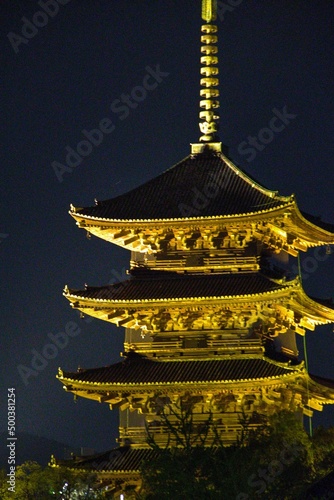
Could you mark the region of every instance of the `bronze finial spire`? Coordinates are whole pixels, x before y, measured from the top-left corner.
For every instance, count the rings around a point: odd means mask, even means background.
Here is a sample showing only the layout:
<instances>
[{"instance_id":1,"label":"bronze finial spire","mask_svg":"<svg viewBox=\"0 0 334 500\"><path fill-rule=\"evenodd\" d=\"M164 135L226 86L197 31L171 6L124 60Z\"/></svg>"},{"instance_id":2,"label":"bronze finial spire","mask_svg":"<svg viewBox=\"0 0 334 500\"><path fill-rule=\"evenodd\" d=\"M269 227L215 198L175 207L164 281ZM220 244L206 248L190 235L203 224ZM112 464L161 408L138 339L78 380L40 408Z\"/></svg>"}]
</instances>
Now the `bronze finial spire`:
<instances>
[{"instance_id":1,"label":"bronze finial spire","mask_svg":"<svg viewBox=\"0 0 334 500\"><path fill-rule=\"evenodd\" d=\"M202 56L201 57L201 78L200 82L201 86L200 94L201 98L199 107L205 110L200 112L199 116L201 120L199 126L202 135L199 140L206 143L213 143L217 141L218 121L219 117L216 110L219 106L219 102L217 99L219 96L219 90L218 89L219 81L217 77L219 71L217 66L218 64L218 59L217 55L218 51L217 43L218 39L217 34L217 25L211 23L217 19L217 0L202 0L202 18L207 24L201 26L202 35L201 40L202 44L201 49Z\"/></svg>"}]
</instances>

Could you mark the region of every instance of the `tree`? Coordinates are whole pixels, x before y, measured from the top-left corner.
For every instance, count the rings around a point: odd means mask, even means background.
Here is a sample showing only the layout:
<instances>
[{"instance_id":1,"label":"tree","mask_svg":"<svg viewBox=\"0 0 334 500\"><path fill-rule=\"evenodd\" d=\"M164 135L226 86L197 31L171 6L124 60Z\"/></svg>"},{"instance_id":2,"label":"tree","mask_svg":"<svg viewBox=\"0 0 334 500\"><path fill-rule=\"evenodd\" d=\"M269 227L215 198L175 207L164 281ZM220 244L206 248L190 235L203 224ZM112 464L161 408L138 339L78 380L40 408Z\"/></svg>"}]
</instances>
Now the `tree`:
<instances>
[{"instance_id":1,"label":"tree","mask_svg":"<svg viewBox=\"0 0 334 500\"><path fill-rule=\"evenodd\" d=\"M223 438L216 428L210 416L201 429L194 429L192 411L178 408L178 412L170 408L159 415L170 436L169 447L161 448L150 434L148 440L150 445L156 452L156 458L142 465L142 476L143 480L140 498L148 500L174 498L214 499L219 498L242 500L257 498L292 500L303 498L308 487L314 482L331 471L334 464L334 429L320 429L313 438L309 437L294 413L283 411L270 417L255 431L251 430L249 418L242 417L242 430L238 442L233 446L224 446ZM209 431L215 435L214 439L208 439Z\"/></svg>"},{"instance_id":2,"label":"tree","mask_svg":"<svg viewBox=\"0 0 334 500\"><path fill-rule=\"evenodd\" d=\"M317 476L321 477L325 475L334 470L334 429L333 427L326 429L320 426L315 430L314 435L312 439L313 445L314 460L316 465L317 472Z\"/></svg>"},{"instance_id":3,"label":"tree","mask_svg":"<svg viewBox=\"0 0 334 500\"><path fill-rule=\"evenodd\" d=\"M90 500L103 498L97 487L97 479L96 475L90 472L77 472L63 468L54 468L46 467L44 468L35 462L28 461L16 467L15 480L15 492L8 490L7 476L4 470L0 477L0 498L3 500L29 500L46 500L50 499L57 500L82 500L80 499Z\"/></svg>"}]
</instances>

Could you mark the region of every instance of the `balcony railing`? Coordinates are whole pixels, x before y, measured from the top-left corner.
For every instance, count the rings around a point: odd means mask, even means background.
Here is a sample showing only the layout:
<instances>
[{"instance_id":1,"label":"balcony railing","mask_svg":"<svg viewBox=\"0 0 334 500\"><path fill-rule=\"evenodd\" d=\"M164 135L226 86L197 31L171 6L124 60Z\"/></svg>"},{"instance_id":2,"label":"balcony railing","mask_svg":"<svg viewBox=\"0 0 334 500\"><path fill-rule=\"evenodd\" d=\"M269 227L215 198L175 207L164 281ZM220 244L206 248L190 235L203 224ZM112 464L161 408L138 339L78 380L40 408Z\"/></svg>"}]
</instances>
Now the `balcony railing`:
<instances>
[{"instance_id":1,"label":"balcony railing","mask_svg":"<svg viewBox=\"0 0 334 500\"><path fill-rule=\"evenodd\" d=\"M228 353L238 352L247 353L261 353L265 350L259 339L240 339L236 340L208 339L206 340L198 339L198 346L194 346L194 345L187 347L185 340L177 340L150 342L135 342L133 343L125 342L124 347L126 352L131 350L148 354L165 355L182 353L183 356L192 354L193 353L206 355L211 352Z\"/></svg>"},{"instance_id":2,"label":"balcony railing","mask_svg":"<svg viewBox=\"0 0 334 500\"><path fill-rule=\"evenodd\" d=\"M206 443L208 444L218 437L224 444L234 443L243 430L243 426L240 424L218 424L213 428L209 429L206 435ZM119 440L129 440L129 441L141 444L147 442L148 438L147 432L145 427L119 427ZM168 431L167 427L155 425L151 425L148 429L151 436L154 436L154 440L159 444L165 444L168 440ZM247 429L250 430L255 430L260 424L248 424ZM173 442L173 437L171 434L170 439L171 445ZM197 433L197 429L195 429L194 437Z\"/></svg>"},{"instance_id":3,"label":"balcony railing","mask_svg":"<svg viewBox=\"0 0 334 500\"><path fill-rule=\"evenodd\" d=\"M247 271L255 271L259 269L258 258L253 256L217 256L213 257L203 257L201 263L196 263L196 261L191 263L185 258L173 259L157 259L137 261L131 260L131 268L138 267L145 267L149 269L154 269L161 270L165 269L177 271L188 270L198 271L209 270L224 272L236 272L240 270Z\"/></svg>"}]
</instances>

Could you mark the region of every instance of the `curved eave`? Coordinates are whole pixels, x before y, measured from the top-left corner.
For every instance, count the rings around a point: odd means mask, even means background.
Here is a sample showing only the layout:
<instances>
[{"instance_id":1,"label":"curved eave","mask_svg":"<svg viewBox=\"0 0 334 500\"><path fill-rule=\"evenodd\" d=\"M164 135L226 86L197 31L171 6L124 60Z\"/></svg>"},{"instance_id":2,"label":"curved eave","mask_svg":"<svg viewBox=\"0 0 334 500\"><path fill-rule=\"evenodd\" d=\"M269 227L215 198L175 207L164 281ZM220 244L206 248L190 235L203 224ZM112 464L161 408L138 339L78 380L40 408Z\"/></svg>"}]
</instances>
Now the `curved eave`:
<instances>
[{"instance_id":1,"label":"curved eave","mask_svg":"<svg viewBox=\"0 0 334 500\"><path fill-rule=\"evenodd\" d=\"M60 368L57 378L63 385L64 390L86 399L91 399L96 401L117 404L128 394L147 394L153 391L165 391L178 393L187 390L224 390L224 387L229 390L253 389L257 387L261 388L275 386L287 386L299 393L303 393L307 399L306 405L313 409L322 411L322 405L329 404L334 404L334 381L308 374L303 362L296 366L289 366L285 363L268 360L269 362L284 369L287 372L270 376L264 376L256 378L253 376L240 379L230 379L179 381L132 382L96 382L81 380L71 377L71 373L64 374Z\"/></svg>"},{"instance_id":2,"label":"curved eave","mask_svg":"<svg viewBox=\"0 0 334 500\"><path fill-rule=\"evenodd\" d=\"M144 393L151 391L166 388L173 391L173 387L176 391L182 388L197 388L210 386L211 388L218 387L225 385L230 388L244 386L245 384L249 385L260 384L261 386L270 385L274 382L281 384L286 383L289 378L299 373L293 370L289 373L280 375L256 378L252 377L236 380L225 380L219 379L210 381L200 380L175 382L127 383L110 383L88 382L62 377L58 375L56 376L63 385L64 389L70 392L83 391L91 391L95 389L100 392L118 391L127 389L129 390L134 389Z\"/></svg>"},{"instance_id":3,"label":"curved eave","mask_svg":"<svg viewBox=\"0 0 334 500\"><path fill-rule=\"evenodd\" d=\"M223 221L227 224L232 223L241 222L248 218L256 220L259 219L276 218L280 216L285 218L286 225L289 226L287 218L290 214L289 210L291 210L291 229L295 232L297 237L302 239L314 246L322 244L334 244L334 233L318 226L306 218L301 212L295 200L290 199L280 206L261 211L223 215L201 216L188 217L149 219L115 219L95 217L76 213L77 208L73 207L69 212L72 217L76 220L78 225L86 229L103 227L106 230L113 227L118 230L121 227L127 228L136 225L152 227L164 226L172 224L189 224L193 225L210 224L218 223Z\"/></svg>"},{"instance_id":4,"label":"curved eave","mask_svg":"<svg viewBox=\"0 0 334 500\"><path fill-rule=\"evenodd\" d=\"M282 377L299 374L306 374L303 361L297 365L292 365L288 362L275 361L262 355L241 355L233 357L227 356L216 358L212 357L188 360L172 360L156 361L137 354L133 354L126 357L124 361L105 367L85 370L81 369L76 373L65 372L59 368L57 378L66 385L70 386L75 385L83 390L97 389L101 391L115 391L127 387L147 390L159 387L174 387L208 385L234 384L238 385L246 383L279 381Z\"/></svg>"},{"instance_id":5,"label":"curved eave","mask_svg":"<svg viewBox=\"0 0 334 500\"><path fill-rule=\"evenodd\" d=\"M310 393L310 400L315 399L322 405L327 404L334 404L334 380L325 379L317 376L306 373L305 376L305 386ZM313 407L311 404L309 406Z\"/></svg>"},{"instance_id":6,"label":"curved eave","mask_svg":"<svg viewBox=\"0 0 334 500\"><path fill-rule=\"evenodd\" d=\"M181 199L177 198L181 190L189 186L189 181L192 177L196 185L203 187L209 183L215 182L219 188L219 195L212 197L208 196L210 200L220 201L222 193L230 189L230 182L235 190L236 199L246 199L250 209L246 209L247 214L240 214L240 216L267 212L259 210L251 211L259 202L262 206L269 205L284 206L291 202L293 197L280 196L277 191L269 190L247 175L222 153L215 154L200 153L188 156L161 174L134 189L115 198L101 202L101 206L109 207L107 218L97 216L92 212L99 212L99 204L95 207L72 207L70 212L73 217L81 217L86 220L110 222L152 222L157 223L161 222L182 221L185 217L179 217L180 204L189 204L190 200L189 196L185 196ZM147 213L151 215L158 209L159 217L147 217L147 215L137 218L129 217L134 207L132 200L135 199L140 212L141 204L148 195L150 200L150 205ZM169 197L171 193L177 194L168 208L170 216L166 219L161 217L161 197ZM125 209L129 211L129 215L123 215L119 218L111 218L113 210L117 209L117 204L128 207ZM241 211L236 207L230 206L224 195L222 200L225 205L225 210L232 215ZM204 220L210 219L206 205ZM210 208L216 215L219 204ZM87 216L80 213L85 210L91 214ZM189 217L194 221L202 217ZM260 202L258 194L262 197Z\"/></svg>"},{"instance_id":7,"label":"curved eave","mask_svg":"<svg viewBox=\"0 0 334 500\"><path fill-rule=\"evenodd\" d=\"M307 318L312 324L310 329L314 329L314 326L320 324L326 324L334 322L334 305L330 305L309 297L305 292L298 277L291 281L283 284L279 281L269 280L277 284L277 288L269 290L246 294L212 295L201 296L197 295L191 296L175 296L167 295L163 297L138 298L132 299L99 298L87 296L87 291L83 294L76 290L71 290L66 286L64 290L64 295L70 302L72 307L94 315L94 310L98 314L102 312L105 313L112 310L129 309L145 309L155 307L160 307L168 305L169 308L176 308L181 306L198 304L198 306L231 304L236 302L246 304L257 302L278 301L284 299L290 299L291 307ZM105 287L97 287L97 290L103 290ZM131 280L122 283L126 286ZM111 284L110 294L113 293ZM161 285L165 282L161 280Z\"/></svg>"},{"instance_id":8,"label":"curved eave","mask_svg":"<svg viewBox=\"0 0 334 500\"><path fill-rule=\"evenodd\" d=\"M169 393L182 393L184 390L189 391L211 390L210 391L250 389L269 387L274 386L276 387L293 383L296 373L292 373L279 376L255 379L253 378L235 381L235 380L212 381L208 382L202 381L171 383L163 382L139 384L121 384L117 385L113 384L99 385L101 386L91 384L90 387L83 383L60 380L63 384L63 389L68 392L77 396L96 401L100 400L101 394L112 391L119 396L125 391L140 394L146 394L153 391L166 391ZM105 402L109 405L114 396L112 396Z\"/></svg>"},{"instance_id":9,"label":"curved eave","mask_svg":"<svg viewBox=\"0 0 334 500\"><path fill-rule=\"evenodd\" d=\"M54 467L64 467L75 472L90 472L95 473L98 477L100 484L109 479L113 480L121 477L125 479L130 479L134 478L139 479L138 475L140 471L140 464L149 459L153 458L156 452L148 446L138 448L130 446L116 448L100 453L85 457L80 457L76 456L69 460L57 459L52 455L49 466Z\"/></svg>"},{"instance_id":10,"label":"curved eave","mask_svg":"<svg viewBox=\"0 0 334 500\"><path fill-rule=\"evenodd\" d=\"M266 301L281 298L294 291L298 291L300 286L296 280L293 280L290 285L286 285L276 289L264 292L260 292L251 294L245 294L205 296L175 297L170 297L146 299L121 300L109 299L91 299L72 292L66 285L63 295L73 304L81 301L83 307L109 307L125 308L133 306L157 306L168 302L168 307L174 307L188 303L192 304L196 302L203 304L217 303L217 301L224 303L230 303L235 301L252 302L256 300Z\"/></svg>"},{"instance_id":11,"label":"curved eave","mask_svg":"<svg viewBox=\"0 0 334 500\"><path fill-rule=\"evenodd\" d=\"M334 232L318 226L303 215L299 209L296 202L292 196L280 206L253 212L219 215L170 218L148 219L111 219L79 214L73 208L69 213L76 221L78 226L84 229L93 235L131 250L147 251L152 247L139 241L136 242L136 248L132 248L132 237L139 231L169 231L173 229L189 227L190 230L204 226L213 226L221 224L232 226L236 224L245 224L250 226L255 223L267 221L274 233L278 233L287 242L288 236L294 240L288 245L297 250L305 251L309 248L324 245L334 244ZM127 237L121 238L115 236L121 231L130 231L130 244L125 243Z\"/></svg>"},{"instance_id":12,"label":"curved eave","mask_svg":"<svg viewBox=\"0 0 334 500\"><path fill-rule=\"evenodd\" d=\"M56 468L65 467L67 471L70 471L74 473L85 473L90 472L96 474L96 476L100 478L101 481L111 479L119 480L122 479L137 479L132 476L138 476L138 479L140 478L140 469L129 470L117 469L111 470L99 469L95 469L91 467L76 467L69 465L69 461L62 460L64 461L56 461L50 464L51 467Z\"/></svg>"},{"instance_id":13,"label":"curved eave","mask_svg":"<svg viewBox=\"0 0 334 500\"><path fill-rule=\"evenodd\" d=\"M334 322L334 303L332 308L327 306L309 297L305 292L300 283L298 294L298 303L300 306L300 312L306 316L316 324L329 324Z\"/></svg>"},{"instance_id":14,"label":"curved eave","mask_svg":"<svg viewBox=\"0 0 334 500\"><path fill-rule=\"evenodd\" d=\"M333 231L330 231L317 225L305 217L301 212L299 208L295 202L294 209L291 216L291 220L295 226L300 230L296 235L307 243L310 247L314 246L318 246L328 244L334 244L334 225L333 227Z\"/></svg>"},{"instance_id":15,"label":"curved eave","mask_svg":"<svg viewBox=\"0 0 334 500\"><path fill-rule=\"evenodd\" d=\"M116 219L97 217L80 214L78 211L83 209L72 206L69 213L77 222L79 226L89 230L90 226L97 227L104 226L107 230L107 226L118 228L123 227L133 227L135 224L156 227L161 225L180 224L189 224L196 225L217 223L223 221L227 223L230 223L242 221L249 217L256 220L259 219L275 217L293 206L293 203L289 197L286 201L279 206L272 208L249 212L224 215L196 216L187 216L171 218L125 219Z\"/></svg>"},{"instance_id":16,"label":"curved eave","mask_svg":"<svg viewBox=\"0 0 334 500\"><path fill-rule=\"evenodd\" d=\"M322 392L325 390L332 400L334 399L334 380L317 376L313 374L308 374L309 384L313 386L311 387L316 387L320 388Z\"/></svg>"},{"instance_id":17,"label":"curved eave","mask_svg":"<svg viewBox=\"0 0 334 500\"><path fill-rule=\"evenodd\" d=\"M271 198L274 198L280 200L284 203L288 203L294 196L283 196L278 194L278 191L274 191L264 187L257 182L249 176L239 168L226 156L222 153L220 153L220 156L233 172L254 188Z\"/></svg>"}]
</instances>

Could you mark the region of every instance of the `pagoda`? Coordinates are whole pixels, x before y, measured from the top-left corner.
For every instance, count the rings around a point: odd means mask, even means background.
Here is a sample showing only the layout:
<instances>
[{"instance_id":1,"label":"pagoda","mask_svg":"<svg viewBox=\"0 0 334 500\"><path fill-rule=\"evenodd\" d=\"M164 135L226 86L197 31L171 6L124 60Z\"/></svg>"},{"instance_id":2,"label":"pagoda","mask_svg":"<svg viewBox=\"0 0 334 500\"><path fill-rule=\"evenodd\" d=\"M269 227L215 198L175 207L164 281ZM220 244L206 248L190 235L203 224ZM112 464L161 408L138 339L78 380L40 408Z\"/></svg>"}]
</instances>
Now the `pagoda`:
<instances>
[{"instance_id":1,"label":"pagoda","mask_svg":"<svg viewBox=\"0 0 334 500\"><path fill-rule=\"evenodd\" d=\"M334 226L322 223L299 209L294 196L284 196L263 187L232 162L225 154L217 136L219 96L216 2L203 0L201 46L200 141L191 145L190 155L160 175L127 193L86 208L71 207L70 213L79 227L89 233L131 251L129 278L121 282L98 287L86 286L82 291L65 287L64 294L74 309L126 329L121 362L106 367L82 369L72 372L59 369L58 378L67 392L108 405L112 410L118 409L120 417L118 448L97 456L74 459L67 467L97 470L99 478L113 493L122 492L124 485L138 485L140 481L140 464L155 452L147 442L147 432L162 447L175 445L161 416L162 411L174 413L183 408L191 408L195 433L210 417L226 446L235 443L241 430L240 416L247 415L255 427L262 418L284 409L308 416L326 404L334 404L334 383L308 373L304 363L298 359L296 335L304 335L318 326L334 322L334 304L330 301L311 298L304 291L301 278L273 265L273 257L283 252L295 257L313 247L334 244ZM215 435L208 433L207 443L211 444Z\"/></svg>"}]
</instances>

